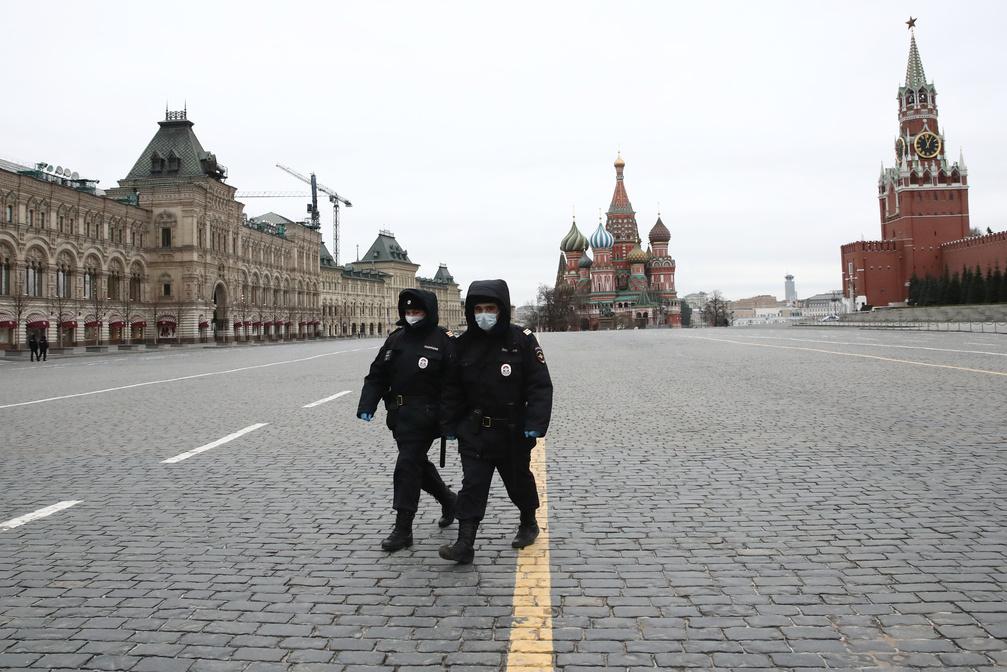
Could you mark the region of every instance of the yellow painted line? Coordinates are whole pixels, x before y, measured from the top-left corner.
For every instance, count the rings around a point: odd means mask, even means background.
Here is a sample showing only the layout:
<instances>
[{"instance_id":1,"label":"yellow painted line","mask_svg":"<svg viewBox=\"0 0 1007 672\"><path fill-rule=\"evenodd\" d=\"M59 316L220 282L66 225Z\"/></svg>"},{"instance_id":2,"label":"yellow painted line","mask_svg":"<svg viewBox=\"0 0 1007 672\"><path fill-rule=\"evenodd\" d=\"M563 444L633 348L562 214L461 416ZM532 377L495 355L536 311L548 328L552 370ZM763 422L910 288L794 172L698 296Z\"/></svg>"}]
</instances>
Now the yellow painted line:
<instances>
[{"instance_id":1,"label":"yellow painted line","mask_svg":"<svg viewBox=\"0 0 1007 672\"><path fill-rule=\"evenodd\" d=\"M695 336L690 336L686 338L759 347L814 352L848 357L861 358L913 365L934 368L949 369L968 372L986 374L996 376L1007 377L1007 372L1003 372L942 364L931 363L863 354L804 347L777 345Z\"/></svg>"},{"instance_id":2,"label":"yellow painted line","mask_svg":"<svg viewBox=\"0 0 1007 672\"><path fill-rule=\"evenodd\" d=\"M535 543L520 550L518 555L513 597L513 623L511 628L507 660L507 672L553 672L553 646L548 502L546 458L546 443L540 438L531 456L531 467L538 489L540 504L537 514L540 534Z\"/></svg>"}]
</instances>

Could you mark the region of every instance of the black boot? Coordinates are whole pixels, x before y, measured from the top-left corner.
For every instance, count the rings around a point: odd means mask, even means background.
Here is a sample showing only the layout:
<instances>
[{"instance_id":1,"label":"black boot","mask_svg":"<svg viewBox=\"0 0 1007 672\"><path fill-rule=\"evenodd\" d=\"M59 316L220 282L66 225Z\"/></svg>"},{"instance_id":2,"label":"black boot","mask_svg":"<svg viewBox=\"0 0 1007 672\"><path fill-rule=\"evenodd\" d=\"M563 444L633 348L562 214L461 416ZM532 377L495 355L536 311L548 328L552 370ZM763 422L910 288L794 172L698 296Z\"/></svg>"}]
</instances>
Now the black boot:
<instances>
[{"instance_id":1,"label":"black boot","mask_svg":"<svg viewBox=\"0 0 1007 672\"><path fill-rule=\"evenodd\" d=\"M520 549L530 545L535 541L538 536L540 531L537 523L535 511L534 510L526 512L521 511L520 523L519 527L511 545L514 548Z\"/></svg>"},{"instance_id":2,"label":"black boot","mask_svg":"<svg viewBox=\"0 0 1007 672\"><path fill-rule=\"evenodd\" d=\"M442 514L437 523L440 528L445 528L451 525L455 518L455 510L457 499L457 495L448 489L444 499L440 501L442 510Z\"/></svg>"},{"instance_id":3,"label":"black boot","mask_svg":"<svg viewBox=\"0 0 1007 672\"><path fill-rule=\"evenodd\" d=\"M416 512L406 511L396 511L396 520L394 528L388 537L381 542L381 548L388 552L394 552L409 547L413 544L412 527L412 523Z\"/></svg>"},{"instance_id":4,"label":"black boot","mask_svg":"<svg viewBox=\"0 0 1007 672\"><path fill-rule=\"evenodd\" d=\"M439 550L440 557L446 560L450 560L460 564L468 564L472 562L474 557L474 543L479 521L469 520L460 520L457 541L453 544L442 546Z\"/></svg>"}]
</instances>

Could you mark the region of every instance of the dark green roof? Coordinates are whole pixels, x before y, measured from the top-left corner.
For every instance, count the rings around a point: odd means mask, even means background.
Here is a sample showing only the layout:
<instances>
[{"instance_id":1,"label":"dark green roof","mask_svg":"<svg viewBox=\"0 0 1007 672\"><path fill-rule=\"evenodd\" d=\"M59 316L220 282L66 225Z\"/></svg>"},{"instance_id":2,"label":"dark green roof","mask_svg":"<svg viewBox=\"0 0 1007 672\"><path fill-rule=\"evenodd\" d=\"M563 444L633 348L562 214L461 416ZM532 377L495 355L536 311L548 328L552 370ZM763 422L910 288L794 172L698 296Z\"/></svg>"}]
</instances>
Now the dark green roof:
<instances>
[{"instance_id":1,"label":"dark green roof","mask_svg":"<svg viewBox=\"0 0 1007 672\"><path fill-rule=\"evenodd\" d=\"M379 262L398 261L408 263L412 263L408 256L407 251L401 248L392 234L384 231L379 233L377 238L365 254L360 260L362 262Z\"/></svg>"},{"instance_id":2,"label":"dark green roof","mask_svg":"<svg viewBox=\"0 0 1007 672\"><path fill-rule=\"evenodd\" d=\"M167 120L159 122L159 128L125 179L187 178L207 176L217 179L226 179L226 168L218 164L214 155L204 150L192 129L193 123L185 118L185 113L167 113Z\"/></svg>"},{"instance_id":3,"label":"dark green roof","mask_svg":"<svg viewBox=\"0 0 1007 672\"><path fill-rule=\"evenodd\" d=\"M282 224L288 226L295 224L295 222L275 212L269 212L262 215L256 216L249 219L250 222L261 222L275 225Z\"/></svg>"},{"instance_id":4,"label":"dark green roof","mask_svg":"<svg viewBox=\"0 0 1007 672\"><path fill-rule=\"evenodd\" d=\"M320 247L320 265L323 267L336 267L337 265L333 257L323 242Z\"/></svg>"},{"instance_id":5,"label":"dark green roof","mask_svg":"<svg viewBox=\"0 0 1007 672\"><path fill-rule=\"evenodd\" d=\"M454 280L446 265L447 264L441 264L438 269L433 279L436 281L448 283L453 282Z\"/></svg>"},{"instance_id":6,"label":"dark green roof","mask_svg":"<svg viewBox=\"0 0 1007 672\"><path fill-rule=\"evenodd\" d=\"M344 266L342 272L344 276L349 277L378 281L382 281L386 277L392 275L376 269L365 264L357 266L360 262L355 262L355 264L348 264Z\"/></svg>"}]
</instances>

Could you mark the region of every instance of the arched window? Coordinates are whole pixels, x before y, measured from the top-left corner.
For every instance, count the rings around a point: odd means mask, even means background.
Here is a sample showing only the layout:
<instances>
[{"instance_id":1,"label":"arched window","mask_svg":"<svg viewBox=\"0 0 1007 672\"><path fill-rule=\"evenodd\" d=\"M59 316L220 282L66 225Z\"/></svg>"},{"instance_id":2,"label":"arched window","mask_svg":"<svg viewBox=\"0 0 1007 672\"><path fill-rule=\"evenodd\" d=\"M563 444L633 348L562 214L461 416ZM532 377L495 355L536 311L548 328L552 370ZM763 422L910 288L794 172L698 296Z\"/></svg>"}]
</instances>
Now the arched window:
<instances>
[{"instance_id":1,"label":"arched window","mask_svg":"<svg viewBox=\"0 0 1007 672\"><path fill-rule=\"evenodd\" d=\"M57 297L64 298L70 298L72 285L72 272L66 265L61 263L57 268L56 281L56 291Z\"/></svg>"},{"instance_id":2,"label":"arched window","mask_svg":"<svg viewBox=\"0 0 1007 672\"><path fill-rule=\"evenodd\" d=\"M11 262L8 256L5 255L0 258L0 295L8 295L11 293L10 278Z\"/></svg>"},{"instance_id":3,"label":"arched window","mask_svg":"<svg viewBox=\"0 0 1007 672\"><path fill-rule=\"evenodd\" d=\"M27 295L35 297L42 297L43 271L42 265L39 260L33 259L26 262L25 273L25 290Z\"/></svg>"},{"instance_id":4,"label":"arched window","mask_svg":"<svg viewBox=\"0 0 1007 672\"><path fill-rule=\"evenodd\" d=\"M133 272L129 279L129 298L134 301L141 301L141 279L139 273Z\"/></svg>"},{"instance_id":5,"label":"arched window","mask_svg":"<svg viewBox=\"0 0 1007 672\"><path fill-rule=\"evenodd\" d=\"M13 217L14 209L12 205L6 205L6 221L9 225L13 223Z\"/></svg>"},{"instance_id":6,"label":"arched window","mask_svg":"<svg viewBox=\"0 0 1007 672\"><path fill-rule=\"evenodd\" d=\"M93 266L86 266L84 272L83 278L84 282L83 293L84 297L89 299L94 297L98 287L98 276L97 269Z\"/></svg>"}]
</instances>

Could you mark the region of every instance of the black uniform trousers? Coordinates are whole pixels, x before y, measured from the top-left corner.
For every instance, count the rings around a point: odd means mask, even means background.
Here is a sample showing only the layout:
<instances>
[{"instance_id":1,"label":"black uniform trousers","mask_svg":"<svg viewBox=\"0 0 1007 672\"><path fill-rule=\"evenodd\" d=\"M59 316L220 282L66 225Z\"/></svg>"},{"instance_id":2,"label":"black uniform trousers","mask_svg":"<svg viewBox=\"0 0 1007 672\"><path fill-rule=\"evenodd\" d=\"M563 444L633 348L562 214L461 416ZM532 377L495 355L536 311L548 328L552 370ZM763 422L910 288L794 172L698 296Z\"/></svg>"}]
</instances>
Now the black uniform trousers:
<instances>
[{"instance_id":1,"label":"black uniform trousers","mask_svg":"<svg viewBox=\"0 0 1007 672\"><path fill-rule=\"evenodd\" d=\"M510 499L520 511L536 511L540 504L535 479L530 468L530 450L517 446L513 446L505 454L481 457L472 454L462 449L461 460L463 468L463 484L458 496L456 515L459 520L469 520L480 521L484 516L494 470L499 473Z\"/></svg>"},{"instance_id":2,"label":"black uniform trousers","mask_svg":"<svg viewBox=\"0 0 1007 672\"><path fill-rule=\"evenodd\" d=\"M434 438L417 439L413 438L397 439L398 455L393 476L393 507L396 511L417 512L421 490L429 493L439 502L443 502L448 496L449 490L440 475L436 467L429 459L427 455Z\"/></svg>"}]
</instances>

